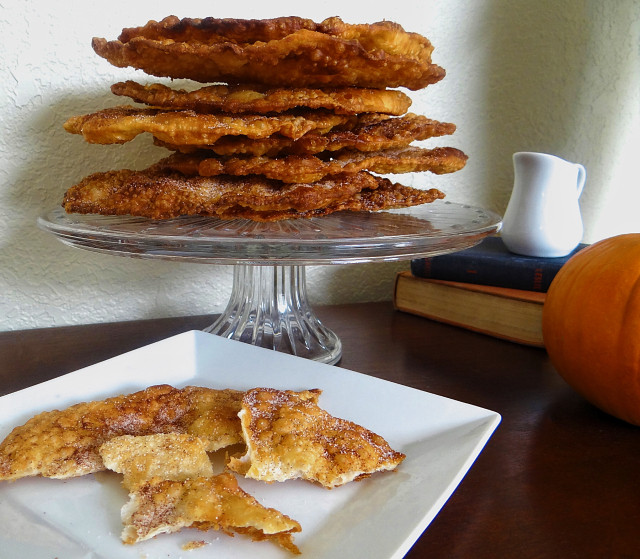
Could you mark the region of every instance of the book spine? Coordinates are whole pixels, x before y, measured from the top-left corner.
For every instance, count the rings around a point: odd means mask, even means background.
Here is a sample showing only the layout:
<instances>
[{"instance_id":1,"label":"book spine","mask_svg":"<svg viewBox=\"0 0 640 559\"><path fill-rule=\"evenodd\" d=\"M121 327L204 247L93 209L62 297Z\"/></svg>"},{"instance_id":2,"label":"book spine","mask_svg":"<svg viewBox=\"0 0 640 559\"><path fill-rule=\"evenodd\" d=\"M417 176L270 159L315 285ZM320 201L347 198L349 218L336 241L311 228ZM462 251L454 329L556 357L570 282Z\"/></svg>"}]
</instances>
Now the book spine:
<instances>
[{"instance_id":1,"label":"book spine","mask_svg":"<svg viewBox=\"0 0 640 559\"><path fill-rule=\"evenodd\" d=\"M535 298L531 294L531 300L513 299L508 290L500 294L500 288L484 291L477 291L451 282L418 278L408 273L399 273L396 278L393 300L394 306L397 310L495 337L526 345L543 348L544 344L542 333L542 312L544 300L544 294L535 293Z\"/></svg>"},{"instance_id":2,"label":"book spine","mask_svg":"<svg viewBox=\"0 0 640 559\"><path fill-rule=\"evenodd\" d=\"M504 257L499 255L489 256L485 255L481 258L454 253L430 258L416 259L411 261L411 272L418 277L501 287L540 292L547 292L552 281L564 262L555 263L546 261L524 260L512 259L507 262Z\"/></svg>"}]
</instances>

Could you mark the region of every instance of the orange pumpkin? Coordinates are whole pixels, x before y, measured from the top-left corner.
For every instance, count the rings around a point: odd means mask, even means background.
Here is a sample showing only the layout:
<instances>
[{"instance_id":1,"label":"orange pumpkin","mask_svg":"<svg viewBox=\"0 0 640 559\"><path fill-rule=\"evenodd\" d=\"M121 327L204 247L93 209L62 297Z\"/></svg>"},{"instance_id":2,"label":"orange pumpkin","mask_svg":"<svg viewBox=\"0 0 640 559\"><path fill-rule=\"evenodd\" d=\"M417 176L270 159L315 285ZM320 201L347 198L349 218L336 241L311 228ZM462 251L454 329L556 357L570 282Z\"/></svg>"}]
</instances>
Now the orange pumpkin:
<instances>
[{"instance_id":1,"label":"orange pumpkin","mask_svg":"<svg viewBox=\"0 0 640 559\"><path fill-rule=\"evenodd\" d=\"M566 382L593 404L608 413L633 424L640 425L640 233L631 233L604 239L580 251L563 266L551 283L543 310L543 339L553 365Z\"/></svg>"}]
</instances>

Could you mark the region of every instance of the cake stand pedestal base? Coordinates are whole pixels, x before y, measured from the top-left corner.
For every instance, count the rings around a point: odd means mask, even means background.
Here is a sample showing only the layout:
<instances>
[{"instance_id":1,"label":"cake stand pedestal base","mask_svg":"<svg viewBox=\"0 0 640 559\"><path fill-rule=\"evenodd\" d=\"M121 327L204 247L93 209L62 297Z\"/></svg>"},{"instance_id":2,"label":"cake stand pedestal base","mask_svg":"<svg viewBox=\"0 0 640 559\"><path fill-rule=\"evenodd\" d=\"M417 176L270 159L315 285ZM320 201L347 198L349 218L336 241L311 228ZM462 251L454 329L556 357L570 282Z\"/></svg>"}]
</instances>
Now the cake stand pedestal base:
<instances>
[{"instance_id":1,"label":"cake stand pedestal base","mask_svg":"<svg viewBox=\"0 0 640 559\"><path fill-rule=\"evenodd\" d=\"M220 317L204 331L220 336L328 364L335 364L341 359L342 345L337 335L322 324L307 301L305 267L297 265L279 265L269 266L236 264L234 268L232 291L228 305Z\"/></svg>"}]
</instances>

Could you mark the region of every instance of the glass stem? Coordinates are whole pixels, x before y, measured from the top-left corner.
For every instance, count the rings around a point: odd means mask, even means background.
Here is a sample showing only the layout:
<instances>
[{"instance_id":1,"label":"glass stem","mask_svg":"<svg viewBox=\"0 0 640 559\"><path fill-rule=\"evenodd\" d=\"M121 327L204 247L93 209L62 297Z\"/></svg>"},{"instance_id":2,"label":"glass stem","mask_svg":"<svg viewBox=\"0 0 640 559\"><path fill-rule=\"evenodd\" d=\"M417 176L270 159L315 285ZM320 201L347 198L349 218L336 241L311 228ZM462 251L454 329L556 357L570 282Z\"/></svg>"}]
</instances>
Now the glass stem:
<instances>
[{"instance_id":1,"label":"glass stem","mask_svg":"<svg viewBox=\"0 0 640 559\"><path fill-rule=\"evenodd\" d=\"M274 266L235 265L232 291L228 305L220 317L204 331L231 339L329 364L336 364L341 356L341 343L337 335L323 325L315 314L307 300L305 267L296 265Z\"/></svg>"}]
</instances>

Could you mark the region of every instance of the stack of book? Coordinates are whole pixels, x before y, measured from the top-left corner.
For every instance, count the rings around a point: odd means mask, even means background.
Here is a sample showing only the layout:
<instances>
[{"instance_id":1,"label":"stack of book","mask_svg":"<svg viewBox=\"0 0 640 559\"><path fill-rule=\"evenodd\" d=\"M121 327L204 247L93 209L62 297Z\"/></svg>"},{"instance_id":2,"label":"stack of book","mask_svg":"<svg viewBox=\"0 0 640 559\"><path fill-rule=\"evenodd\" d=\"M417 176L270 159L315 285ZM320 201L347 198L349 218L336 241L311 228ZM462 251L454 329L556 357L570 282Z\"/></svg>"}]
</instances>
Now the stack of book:
<instances>
[{"instance_id":1,"label":"stack of book","mask_svg":"<svg viewBox=\"0 0 640 559\"><path fill-rule=\"evenodd\" d=\"M499 236L490 236L474 247L454 253L412 260L410 272L400 272L396 278L393 300L396 309L519 343L544 348L542 334L542 310L547 291L554 277L567 260L586 245L581 244L568 256L556 258L541 258L516 255L507 249Z\"/></svg>"}]
</instances>

